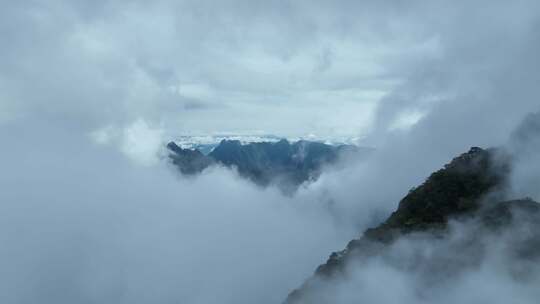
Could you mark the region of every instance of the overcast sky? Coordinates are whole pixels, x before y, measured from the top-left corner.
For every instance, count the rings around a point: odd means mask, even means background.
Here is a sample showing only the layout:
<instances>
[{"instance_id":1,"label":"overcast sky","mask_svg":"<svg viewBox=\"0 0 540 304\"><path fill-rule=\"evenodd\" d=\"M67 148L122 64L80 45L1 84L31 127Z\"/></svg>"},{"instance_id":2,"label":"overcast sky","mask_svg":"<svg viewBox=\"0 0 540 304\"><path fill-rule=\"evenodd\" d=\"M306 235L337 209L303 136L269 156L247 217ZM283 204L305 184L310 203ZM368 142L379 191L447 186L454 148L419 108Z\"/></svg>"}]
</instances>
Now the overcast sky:
<instances>
[{"instance_id":1,"label":"overcast sky","mask_svg":"<svg viewBox=\"0 0 540 304\"><path fill-rule=\"evenodd\" d=\"M394 210L402 196L453 157L475 146L490 147L504 144L526 115L540 110L540 2L531 0L501 1L250 1L105 1L0 1L0 190L0 245L0 277L1 303L268 303L278 302L297 286L333 251L342 249L347 241ZM318 181L289 198L272 189L261 190L237 178L236 174L219 168L191 181L179 177L158 157L163 143L180 134L218 133L271 133L283 136L314 134L322 137L351 136L363 138L360 143L378 148L372 159L337 172L325 172ZM517 193L538 199L538 158L528 155L514 180Z\"/></svg>"},{"instance_id":2,"label":"overcast sky","mask_svg":"<svg viewBox=\"0 0 540 304\"><path fill-rule=\"evenodd\" d=\"M169 1L13 1L5 3L0 13L0 91L1 123L18 117L35 116L67 121L82 130L100 129L112 126L121 128L141 119L172 134L225 132L254 133L273 133L284 136L314 134L327 137L342 135L364 137L382 124L385 130L410 126L426 115L436 103L458 97L471 99L506 98L508 103L529 89L510 85L504 89L506 96L491 96L498 82L531 81L521 79L525 71L535 73L534 51L538 44L538 6L535 1L517 1L511 4L488 1L448 3L443 1Z\"/></svg>"},{"instance_id":3,"label":"overcast sky","mask_svg":"<svg viewBox=\"0 0 540 304\"><path fill-rule=\"evenodd\" d=\"M164 127L172 133L245 132L275 133L279 135L366 136L373 128L381 101L412 82L423 87L408 91L401 98L414 99L415 107L406 108L404 101L385 126L394 129L410 125L422 117L433 102L455 97L453 85L472 87L466 80L493 67L483 67L484 61L504 55L503 66L513 60L505 56L524 56L513 52L513 43L527 44L538 38L526 36L537 30L535 1L518 1L510 7L491 2L484 7L481 2L449 4L445 2L393 1L202 1L14 1L5 3L1 11L0 62L1 111L0 122L26 116L38 116L65 120L83 129L97 129L112 125L121 127L138 119ZM476 86L485 86L482 78Z\"/></svg>"}]
</instances>

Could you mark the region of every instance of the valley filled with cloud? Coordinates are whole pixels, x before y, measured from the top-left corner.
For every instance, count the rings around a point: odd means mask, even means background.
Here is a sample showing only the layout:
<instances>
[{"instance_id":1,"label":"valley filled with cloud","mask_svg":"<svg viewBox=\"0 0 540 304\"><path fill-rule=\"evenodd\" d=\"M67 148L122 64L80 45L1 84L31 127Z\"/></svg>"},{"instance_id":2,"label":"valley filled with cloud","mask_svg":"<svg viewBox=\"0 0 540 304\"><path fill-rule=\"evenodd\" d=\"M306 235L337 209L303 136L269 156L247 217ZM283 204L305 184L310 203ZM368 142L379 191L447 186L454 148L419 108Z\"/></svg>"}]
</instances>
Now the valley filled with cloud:
<instances>
[{"instance_id":1,"label":"valley filled with cloud","mask_svg":"<svg viewBox=\"0 0 540 304\"><path fill-rule=\"evenodd\" d=\"M540 244L537 228L540 216L533 201L540 201L540 95L537 88L540 77L540 4L534 1L495 2L395 1L82 1L4 2L0 11L0 283L0 303L238 303L483 303L536 303L538 296ZM428 210L443 211L444 231L429 222L428 229L405 216L403 235L361 251L362 259L343 251L352 240L362 240L366 229L380 227L412 192ZM467 165L476 170L476 154L489 153L490 168L504 177L483 190L455 186L470 170L447 171L444 165L472 150ZM184 149L202 148L205 156L228 140L237 140L233 156L226 154L189 176L182 173L167 144L175 141ZM453 202L460 208L474 198L482 213L451 213L429 193L458 198ZM273 177L261 184L259 174L273 173L277 162L280 174L301 171L291 191L285 191ZM335 251L341 273L324 278L315 272ZM450 177L448 183L421 188L432 173L444 168ZM370 153L337 157L339 144L364 149ZM284 155L264 154L283 139L288 139ZM289 294L304 287L305 295L292 299ZM516 202L516 211L499 202Z\"/></svg>"}]
</instances>

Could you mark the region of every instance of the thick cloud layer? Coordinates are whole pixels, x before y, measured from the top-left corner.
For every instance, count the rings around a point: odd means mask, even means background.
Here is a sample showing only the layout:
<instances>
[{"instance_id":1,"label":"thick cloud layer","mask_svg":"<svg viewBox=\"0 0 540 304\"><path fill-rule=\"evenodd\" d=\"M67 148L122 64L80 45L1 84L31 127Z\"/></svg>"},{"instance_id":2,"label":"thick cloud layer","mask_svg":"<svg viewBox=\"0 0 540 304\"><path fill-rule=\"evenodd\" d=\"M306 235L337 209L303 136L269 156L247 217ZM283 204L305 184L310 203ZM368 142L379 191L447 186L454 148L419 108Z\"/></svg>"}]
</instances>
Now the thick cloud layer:
<instances>
[{"instance_id":1,"label":"thick cloud layer","mask_svg":"<svg viewBox=\"0 0 540 304\"><path fill-rule=\"evenodd\" d=\"M282 2L246 1L74 1L1 3L0 16L0 138L2 145L0 181L0 242L0 295L2 303L163 303L273 303L281 301L290 289L297 287L330 252L342 248L347 241L394 209L401 196L454 156L473 146L502 145L527 113L538 111L540 9L536 0L511 2L381 1L286 1ZM309 134L365 136L364 144L377 147L377 152L369 161L328 173L290 198L283 197L274 189L260 190L240 180L233 173L217 169L195 180L183 180L156 157L162 143L176 133L259 130L284 135ZM524 154L513 180L514 193L539 198L536 187L538 162L534 152ZM397 289L384 295L415 299L407 282L410 275L373 263L373 275L396 283ZM489 264L454 285L455 291L466 293L484 278L507 279ZM501 299L512 297L527 284L497 291ZM521 293L526 300L533 294Z\"/></svg>"},{"instance_id":2,"label":"thick cloud layer","mask_svg":"<svg viewBox=\"0 0 540 304\"><path fill-rule=\"evenodd\" d=\"M283 197L277 189L262 190L239 178L229 171L216 169L195 180L180 179L176 172L162 164L148 167L133 162L108 147L95 145L73 132L43 123L29 128L18 125L2 131L3 142L7 147L0 162L5 173L1 175L0 238L3 245L0 251L0 298L2 303L170 303L278 303L292 286L298 285L327 254L333 248L342 246L353 234L353 230L334 221L323 206Z\"/></svg>"},{"instance_id":3,"label":"thick cloud layer","mask_svg":"<svg viewBox=\"0 0 540 304\"><path fill-rule=\"evenodd\" d=\"M514 302L535 304L540 294L537 287L540 282L540 268L538 264L538 217L532 219L526 214L516 212L513 225L495 233L474 220L452 223L449 234L442 237L428 233L411 235L403 238L376 256L354 260L348 264L345 274L335 278L311 283L319 287L300 303L337 303L341 304L356 303L502 303Z\"/></svg>"},{"instance_id":4,"label":"thick cloud layer","mask_svg":"<svg viewBox=\"0 0 540 304\"><path fill-rule=\"evenodd\" d=\"M513 172L510 184L510 195L515 197L520 196L528 196L540 202L540 189L538 186L540 183L540 154L537 152L540 151L540 112L538 113L530 114L526 116L522 123L515 129L506 146L513 158Z\"/></svg>"}]
</instances>

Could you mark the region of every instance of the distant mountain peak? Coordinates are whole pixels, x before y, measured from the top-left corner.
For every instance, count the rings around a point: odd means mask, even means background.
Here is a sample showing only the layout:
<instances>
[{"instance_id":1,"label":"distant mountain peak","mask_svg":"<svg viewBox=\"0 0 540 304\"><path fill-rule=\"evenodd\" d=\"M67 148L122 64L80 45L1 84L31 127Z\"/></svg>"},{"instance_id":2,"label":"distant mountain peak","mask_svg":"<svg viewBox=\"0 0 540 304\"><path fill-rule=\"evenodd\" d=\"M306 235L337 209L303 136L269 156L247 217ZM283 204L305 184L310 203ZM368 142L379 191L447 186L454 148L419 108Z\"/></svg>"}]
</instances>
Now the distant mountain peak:
<instances>
[{"instance_id":1,"label":"distant mountain peak","mask_svg":"<svg viewBox=\"0 0 540 304\"><path fill-rule=\"evenodd\" d=\"M324 166L335 164L345 152L354 154L359 157L366 156L372 150L354 146L342 145L337 146L303 140L292 143L286 139L270 142L262 142L244 143L235 139L222 139L214 149L206 155L195 149L183 149L173 142L166 145L170 152L169 156L172 161L180 170L184 174L197 174L213 164L218 164L228 167L235 167L240 175L249 179L259 185L264 186L275 184L287 192L293 191L301 184L307 181L317 179L321 173Z\"/></svg>"},{"instance_id":2,"label":"distant mountain peak","mask_svg":"<svg viewBox=\"0 0 540 304\"><path fill-rule=\"evenodd\" d=\"M242 142L240 140L228 139L222 139L219 145L232 145L237 146L242 145Z\"/></svg>"}]
</instances>

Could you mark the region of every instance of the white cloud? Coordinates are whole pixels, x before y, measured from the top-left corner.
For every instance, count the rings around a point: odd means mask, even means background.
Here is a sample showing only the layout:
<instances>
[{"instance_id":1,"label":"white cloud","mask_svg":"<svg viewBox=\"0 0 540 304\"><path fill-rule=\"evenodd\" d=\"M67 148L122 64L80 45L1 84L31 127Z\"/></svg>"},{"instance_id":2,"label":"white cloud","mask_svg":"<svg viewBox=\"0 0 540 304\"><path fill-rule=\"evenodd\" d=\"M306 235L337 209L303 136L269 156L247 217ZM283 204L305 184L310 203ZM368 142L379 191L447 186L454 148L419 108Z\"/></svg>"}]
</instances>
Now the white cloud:
<instances>
[{"instance_id":1,"label":"white cloud","mask_svg":"<svg viewBox=\"0 0 540 304\"><path fill-rule=\"evenodd\" d=\"M398 130L405 130L409 129L415 125L417 123L427 114L426 112L418 111L409 111L401 113L400 113L396 119L394 121L389 127L390 132L391 131Z\"/></svg>"},{"instance_id":2,"label":"white cloud","mask_svg":"<svg viewBox=\"0 0 540 304\"><path fill-rule=\"evenodd\" d=\"M158 157L165 141L163 137L163 130L149 125L146 121L139 119L134 122L123 130L123 136L121 145L121 149L128 157L137 162L144 165L152 165L157 163L159 159Z\"/></svg>"},{"instance_id":3,"label":"white cloud","mask_svg":"<svg viewBox=\"0 0 540 304\"><path fill-rule=\"evenodd\" d=\"M393 209L404 194L445 162L472 146L499 145L525 113L538 109L538 2L525 0L515 4L491 2L399 1L164 1L61 1L40 3L16 1L0 8L0 137L3 147L0 177L0 241L5 244L0 251L0 296L4 303L78 303L82 302L149 303L179 301L186 303L250 303L279 302L291 288L298 286L332 250L341 249L344 243ZM318 136L366 135L378 151L370 161L327 174L293 198L284 198L272 189L263 192L227 171L218 169L193 180L178 179L157 159L168 134L230 132L253 134L252 130L295 136L314 133ZM405 293L406 283L380 267L380 278L395 283ZM521 168L521 178L535 181L534 165ZM394 127L404 132L387 132Z\"/></svg>"}]
</instances>

